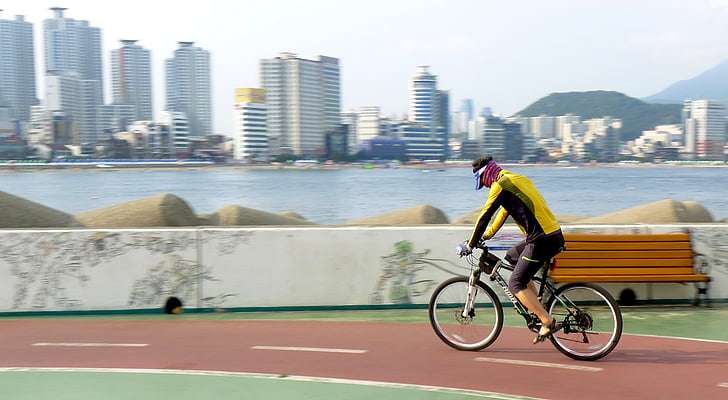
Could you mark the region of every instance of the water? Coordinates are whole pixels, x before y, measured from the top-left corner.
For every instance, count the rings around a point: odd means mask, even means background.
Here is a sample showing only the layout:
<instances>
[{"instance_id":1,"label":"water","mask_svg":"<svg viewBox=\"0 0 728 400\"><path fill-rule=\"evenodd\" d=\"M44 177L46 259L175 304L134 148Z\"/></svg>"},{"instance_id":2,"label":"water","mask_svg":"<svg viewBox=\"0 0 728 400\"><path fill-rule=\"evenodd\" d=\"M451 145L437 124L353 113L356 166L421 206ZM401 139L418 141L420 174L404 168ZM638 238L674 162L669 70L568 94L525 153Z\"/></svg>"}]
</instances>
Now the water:
<instances>
[{"instance_id":1,"label":"water","mask_svg":"<svg viewBox=\"0 0 728 400\"><path fill-rule=\"evenodd\" d=\"M177 170L123 170L119 171L89 170L76 171L0 172L0 189L69 213L74 213L107 206L164 192L173 193L185 199L197 213L210 213L230 203L270 211L295 211L317 223L342 223L349 220L428 203L441 209L453 220L482 206L488 191L474 192L472 176L467 167L442 170L397 169L285 170L254 170L235 168ZM592 216L666 198L697 201L706 206L716 218L728 218L728 168L645 167L512 167L513 171L525 174L533 180L556 214Z\"/></svg>"}]
</instances>

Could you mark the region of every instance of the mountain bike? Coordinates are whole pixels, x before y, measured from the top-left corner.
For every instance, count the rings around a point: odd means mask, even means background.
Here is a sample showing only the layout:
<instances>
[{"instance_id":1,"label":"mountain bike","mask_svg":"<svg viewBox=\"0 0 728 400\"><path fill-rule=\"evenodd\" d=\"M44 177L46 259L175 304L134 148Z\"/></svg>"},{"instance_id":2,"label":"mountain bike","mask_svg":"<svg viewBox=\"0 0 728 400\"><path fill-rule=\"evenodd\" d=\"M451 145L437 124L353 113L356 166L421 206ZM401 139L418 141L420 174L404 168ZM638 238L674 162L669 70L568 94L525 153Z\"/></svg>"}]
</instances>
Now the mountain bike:
<instances>
[{"instance_id":1,"label":"mountain bike","mask_svg":"<svg viewBox=\"0 0 728 400\"><path fill-rule=\"evenodd\" d=\"M508 260L500 258L489 252L485 243L481 242L475 247L483 251L477 262L473 254L464 257L471 268L470 275L451 278L438 286L432 294L429 305L429 316L432 327L439 338L454 349L469 351L482 350L495 342L503 328L503 305L493 289L481 280L481 276L486 276L503 290L518 314L525 319L526 327L537 334L541 326L541 321L523 305L509 289L501 271L513 271L514 267ZM623 324L620 308L612 296L603 287L590 283L569 283L557 288L547 277L554 264L553 258L533 279L539 287L538 294L539 299L549 296L544 307L563 327L549 338L554 347L567 356L577 360L591 361L606 357L617 345L621 336Z\"/></svg>"}]
</instances>

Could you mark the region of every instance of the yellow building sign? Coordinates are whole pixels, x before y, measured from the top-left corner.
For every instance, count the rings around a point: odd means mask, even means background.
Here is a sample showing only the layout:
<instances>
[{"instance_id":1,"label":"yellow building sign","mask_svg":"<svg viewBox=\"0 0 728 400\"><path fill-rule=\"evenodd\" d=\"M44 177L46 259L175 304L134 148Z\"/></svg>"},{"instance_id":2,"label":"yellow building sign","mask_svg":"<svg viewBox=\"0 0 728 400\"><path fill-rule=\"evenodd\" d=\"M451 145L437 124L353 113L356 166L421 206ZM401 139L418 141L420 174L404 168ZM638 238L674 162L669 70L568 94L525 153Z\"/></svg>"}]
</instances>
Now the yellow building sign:
<instances>
[{"instance_id":1,"label":"yellow building sign","mask_svg":"<svg viewBox=\"0 0 728 400\"><path fill-rule=\"evenodd\" d=\"M235 103L258 103L265 104L265 90L258 88L237 88L235 91Z\"/></svg>"}]
</instances>

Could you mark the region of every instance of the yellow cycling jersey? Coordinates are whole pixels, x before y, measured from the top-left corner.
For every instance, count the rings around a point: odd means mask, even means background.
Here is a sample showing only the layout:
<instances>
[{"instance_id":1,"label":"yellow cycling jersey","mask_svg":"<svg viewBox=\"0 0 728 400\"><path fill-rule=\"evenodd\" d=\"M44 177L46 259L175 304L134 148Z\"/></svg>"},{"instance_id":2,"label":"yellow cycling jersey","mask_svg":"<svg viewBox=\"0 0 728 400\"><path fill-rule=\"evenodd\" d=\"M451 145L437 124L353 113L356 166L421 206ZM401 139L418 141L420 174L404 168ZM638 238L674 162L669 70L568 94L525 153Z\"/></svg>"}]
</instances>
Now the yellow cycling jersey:
<instances>
[{"instance_id":1,"label":"yellow cycling jersey","mask_svg":"<svg viewBox=\"0 0 728 400\"><path fill-rule=\"evenodd\" d=\"M502 226L509 215L513 218L527 237L532 240L543 234L549 234L561 229L556 218L549 208L543 197L529 178L503 169L498 178L491 186L487 201L476 222L474 231L469 241L469 246L474 247L483 236L487 239L491 238ZM499 211L490 227L487 226L492 217L500 207Z\"/></svg>"}]
</instances>

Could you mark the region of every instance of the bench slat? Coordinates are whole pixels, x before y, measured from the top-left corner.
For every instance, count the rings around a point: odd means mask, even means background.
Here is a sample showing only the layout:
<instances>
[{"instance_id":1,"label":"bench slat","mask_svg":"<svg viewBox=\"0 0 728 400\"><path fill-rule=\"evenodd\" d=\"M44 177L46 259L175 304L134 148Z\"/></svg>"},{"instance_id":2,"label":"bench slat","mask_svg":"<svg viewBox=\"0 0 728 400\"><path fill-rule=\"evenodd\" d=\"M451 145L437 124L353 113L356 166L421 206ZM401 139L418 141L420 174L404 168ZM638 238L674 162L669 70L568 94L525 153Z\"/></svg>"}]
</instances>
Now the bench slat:
<instances>
[{"instance_id":1,"label":"bench slat","mask_svg":"<svg viewBox=\"0 0 728 400\"><path fill-rule=\"evenodd\" d=\"M581 275L586 276L596 276L600 275L607 276L632 275L694 275L693 267L652 267L650 268L577 268L555 269L551 274L554 279L560 276L577 276Z\"/></svg>"},{"instance_id":2,"label":"bench slat","mask_svg":"<svg viewBox=\"0 0 728 400\"><path fill-rule=\"evenodd\" d=\"M564 235L568 247L568 242L574 241L583 242L677 242L690 241L690 237L688 233L658 234L583 234L569 233Z\"/></svg>"},{"instance_id":3,"label":"bench slat","mask_svg":"<svg viewBox=\"0 0 728 400\"><path fill-rule=\"evenodd\" d=\"M573 267L596 268L603 267L689 267L693 267L693 259L680 258L678 259L558 259L554 268Z\"/></svg>"},{"instance_id":4,"label":"bench slat","mask_svg":"<svg viewBox=\"0 0 728 400\"><path fill-rule=\"evenodd\" d=\"M680 259L685 258L692 259L692 251L688 250L659 250L637 251L633 250L617 251L597 251L567 250L554 257L558 260L571 259L653 259Z\"/></svg>"},{"instance_id":5,"label":"bench slat","mask_svg":"<svg viewBox=\"0 0 728 400\"><path fill-rule=\"evenodd\" d=\"M577 242L566 242L567 251L578 250L606 250L610 251L621 250L691 250L692 248L690 241L678 242Z\"/></svg>"},{"instance_id":6,"label":"bench slat","mask_svg":"<svg viewBox=\"0 0 728 400\"><path fill-rule=\"evenodd\" d=\"M620 276L616 275L604 276L575 276L567 275L555 277L553 278L555 282L581 282L585 281L592 282L613 282L626 283L635 282L639 283L650 282L680 283L685 282L706 282L710 281L710 277L703 275L693 274L695 275L644 275Z\"/></svg>"}]
</instances>

